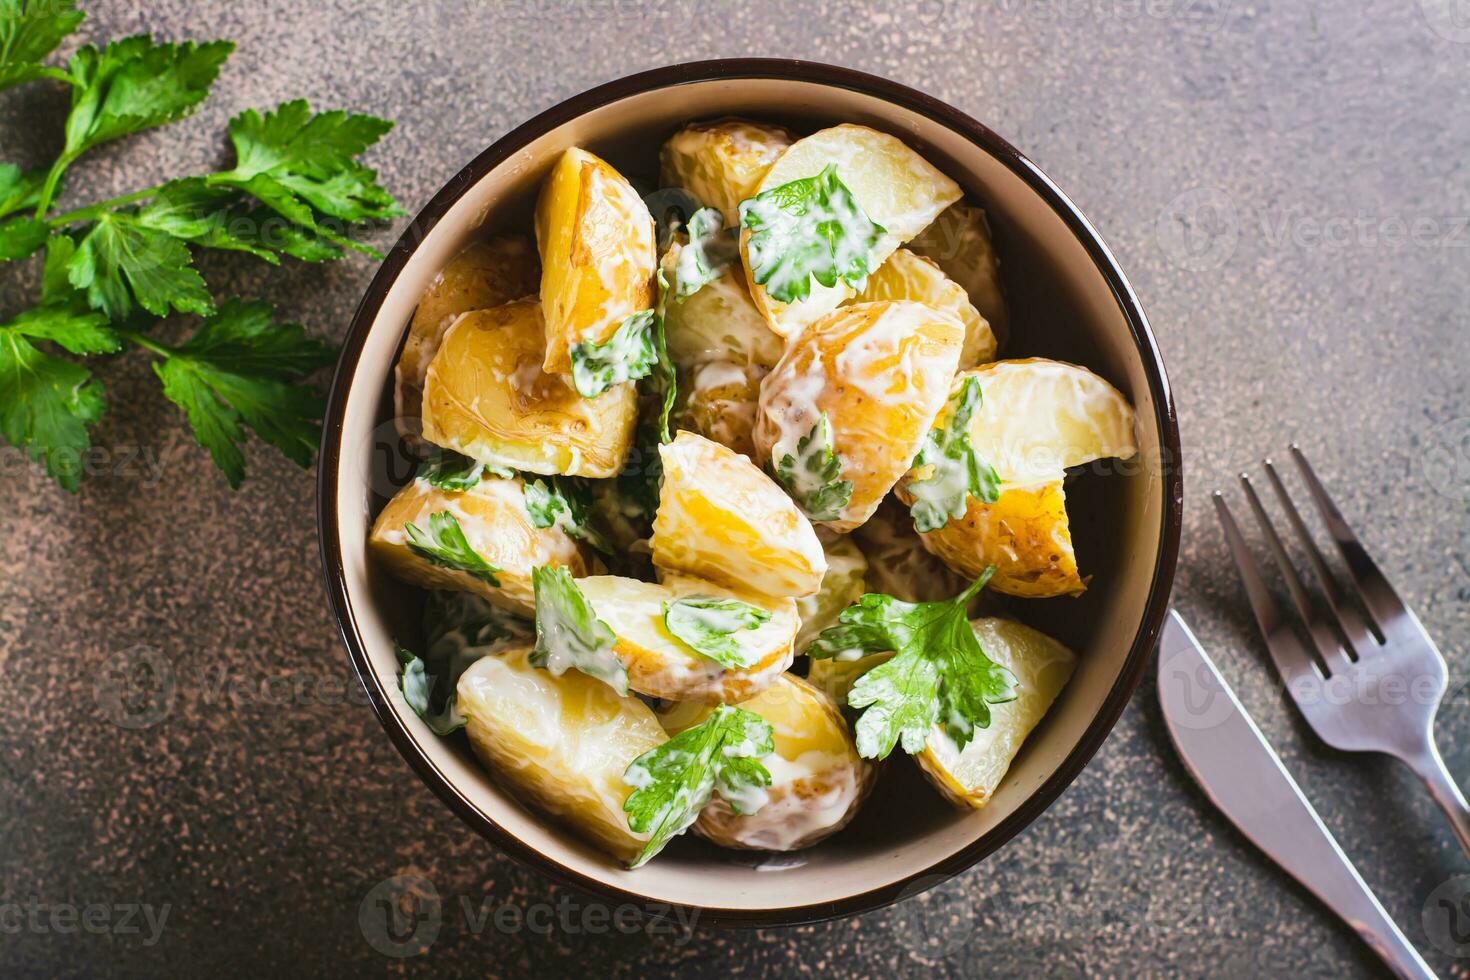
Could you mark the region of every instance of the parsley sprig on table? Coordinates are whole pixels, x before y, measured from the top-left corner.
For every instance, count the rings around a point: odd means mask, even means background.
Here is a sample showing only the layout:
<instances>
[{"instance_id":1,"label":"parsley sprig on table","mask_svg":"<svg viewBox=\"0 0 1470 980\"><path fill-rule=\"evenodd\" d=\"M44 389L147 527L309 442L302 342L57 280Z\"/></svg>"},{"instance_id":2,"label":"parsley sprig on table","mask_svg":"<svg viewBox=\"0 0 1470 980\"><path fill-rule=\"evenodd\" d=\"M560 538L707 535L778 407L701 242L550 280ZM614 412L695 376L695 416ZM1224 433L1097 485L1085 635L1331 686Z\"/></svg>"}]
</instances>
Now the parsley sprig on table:
<instances>
[{"instance_id":1,"label":"parsley sprig on table","mask_svg":"<svg viewBox=\"0 0 1470 980\"><path fill-rule=\"evenodd\" d=\"M841 613L838 624L823 631L806 653L817 660L843 655L895 652L892 658L864 674L849 692L848 705L863 710L854 730L859 752L863 757L885 759L899 742L910 755L923 750L930 731L939 723L960 749L969 743L976 727L989 727L990 705L1014 700L1016 679L1012 673L986 656L968 620L968 605L994 573L993 565L963 592L948 601L909 603L884 594L868 593Z\"/></svg>"},{"instance_id":2,"label":"parsley sprig on table","mask_svg":"<svg viewBox=\"0 0 1470 980\"><path fill-rule=\"evenodd\" d=\"M234 46L230 41L163 43L142 35L80 48L63 69L42 63L84 19L71 0L0 0L0 88L50 78L70 85L70 102L59 153L49 167L30 172L0 161L0 263L44 253L43 288L35 307L0 319L0 437L40 461L65 489L77 490L92 427L107 407L101 384L87 367L69 357L117 353L131 345L151 354L166 397L182 408L194 434L235 488L243 480L246 428L303 466L309 465L319 434L321 393L304 379L332 359L332 351L293 324L277 325L270 305L257 301L215 297L193 262L197 249L245 252L274 265L285 255L310 263L339 259L347 249L378 255L347 235L357 223L387 219L403 213L358 157L392 127L382 119L337 111L314 114L305 101L290 101L271 111L245 110L228 123L235 161L227 170L178 178L69 211L53 207L69 168L98 145L183 119L205 98ZM152 335L158 321L179 313L202 318L187 341L171 344Z\"/></svg>"},{"instance_id":3,"label":"parsley sprig on table","mask_svg":"<svg viewBox=\"0 0 1470 980\"><path fill-rule=\"evenodd\" d=\"M626 769L622 781L635 789L624 802L630 830L651 835L629 868L637 868L659 853L670 840L687 830L716 790L736 813L747 815L758 811L768 799L765 790L771 783L771 774L758 760L774 751L773 731L768 721L749 711L723 703L702 723L684 731L635 759Z\"/></svg>"}]
</instances>

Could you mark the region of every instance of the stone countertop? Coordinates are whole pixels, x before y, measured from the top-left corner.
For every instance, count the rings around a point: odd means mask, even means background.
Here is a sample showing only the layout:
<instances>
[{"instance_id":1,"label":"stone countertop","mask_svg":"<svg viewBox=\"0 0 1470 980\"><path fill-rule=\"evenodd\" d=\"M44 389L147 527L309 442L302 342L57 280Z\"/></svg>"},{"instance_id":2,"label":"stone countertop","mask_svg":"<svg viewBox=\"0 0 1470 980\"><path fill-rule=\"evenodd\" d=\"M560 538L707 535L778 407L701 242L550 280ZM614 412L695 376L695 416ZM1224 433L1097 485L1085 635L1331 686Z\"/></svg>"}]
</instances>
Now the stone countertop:
<instances>
[{"instance_id":1,"label":"stone countertop","mask_svg":"<svg viewBox=\"0 0 1470 980\"><path fill-rule=\"evenodd\" d=\"M73 169L66 200L93 201L221 160L229 115L297 96L395 118L399 126L371 155L389 187L412 211L468 158L530 115L602 81L669 62L735 55L791 56L858 67L924 89L972 114L1025 150L1093 219L1141 295L1169 365L1186 449L1186 525L1175 600L1389 911L1443 975L1470 973L1470 946L1434 945L1421 919L1441 884L1469 870L1446 826L1407 771L1386 760L1342 757L1316 742L1272 680L1208 503L1208 491L1297 439L1449 659L1453 685L1438 730L1452 772L1470 779L1470 458L1470 117L1470 27L1442 0L1297 3L1219 0L862 3L562 0L189 3L174 0L96 2L74 44L145 31L170 39L230 37L240 44L210 99L192 120L99 150ZM0 959L8 976L301 975L388 971L453 975L640 975L674 969L697 975L1373 976L1379 969L1360 944L1211 811L1171 753L1149 677L1094 762L1040 819L989 861L929 893L886 911L811 927L741 933L679 928L630 934L587 914L581 899L497 854L432 797L392 748L357 691L323 597L314 525L313 476L253 442L244 487L232 494L159 392L145 358L135 352L98 365L112 407L93 437L106 453L77 495L66 494L7 449L0 487L0 719ZM359 257L320 269L208 258L211 283L273 297L293 318L339 338L375 263ZM360 924L380 882L406 873L429 880L443 899L443 926L422 957L384 958ZM0 94L0 157L34 165L57 148L65 94L45 83ZM96 679L140 652L175 678L168 714L146 728L115 726ZM0 312L18 309L35 280L0 279Z\"/></svg>"}]
</instances>

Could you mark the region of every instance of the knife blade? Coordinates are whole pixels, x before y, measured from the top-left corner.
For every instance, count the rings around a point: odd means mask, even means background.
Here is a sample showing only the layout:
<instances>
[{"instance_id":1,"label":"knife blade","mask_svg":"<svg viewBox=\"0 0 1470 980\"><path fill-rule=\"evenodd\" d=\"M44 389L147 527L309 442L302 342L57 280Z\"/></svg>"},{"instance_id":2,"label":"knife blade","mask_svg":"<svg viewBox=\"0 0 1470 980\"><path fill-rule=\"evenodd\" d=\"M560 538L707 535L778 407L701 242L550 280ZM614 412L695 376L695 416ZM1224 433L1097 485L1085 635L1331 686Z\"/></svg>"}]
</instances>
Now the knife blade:
<instances>
[{"instance_id":1,"label":"knife blade","mask_svg":"<svg viewBox=\"0 0 1470 980\"><path fill-rule=\"evenodd\" d=\"M1383 909L1179 614L1171 610L1163 628L1159 652L1158 691L1167 730L1186 768L1215 806L1259 849L1304 886L1354 930L1398 977L1417 980L1436 976Z\"/></svg>"}]
</instances>

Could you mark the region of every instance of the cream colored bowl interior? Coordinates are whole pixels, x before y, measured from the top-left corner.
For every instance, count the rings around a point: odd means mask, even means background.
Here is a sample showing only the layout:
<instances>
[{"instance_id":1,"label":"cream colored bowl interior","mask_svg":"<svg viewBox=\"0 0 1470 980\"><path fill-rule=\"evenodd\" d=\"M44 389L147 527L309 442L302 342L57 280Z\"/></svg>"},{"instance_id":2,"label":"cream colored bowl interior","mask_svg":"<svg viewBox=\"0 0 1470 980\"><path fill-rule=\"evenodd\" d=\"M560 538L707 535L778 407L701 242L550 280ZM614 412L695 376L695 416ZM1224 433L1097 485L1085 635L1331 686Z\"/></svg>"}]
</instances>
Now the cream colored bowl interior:
<instances>
[{"instance_id":1,"label":"cream colored bowl interior","mask_svg":"<svg viewBox=\"0 0 1470 980\"><path fill-rule=\"evenodd\" d=\"M1069 494L1082 572L1093 576L1084 598L1011 603L1012 613L1066 641L1080 654L1080 668L986 810L958 813L920 782L911 761L896 753L862 815L846 830L815 848L775 862L718 850L698 840L680 840L647 867L632 873L520 804L495 784L459 741L436 738L406 706L397 690L393 634L412 631L418 603L411 592L370 566L365 547L370 520L383 501L382 433L393 409L385 382L418 297L449 258L483 230L524 229L537 185L562 150L575 144L599 152L632 176L652 179L661 141L681 122L731 113L770 119L807 130L842 121L867 124L902 136L963 185L992 215L1014 311L1007 356L1045 355L1085 363L1113 381L1138 407L1141 460L1160 459L1159 428L1145 368L1117 299L1082 245L1048 203L999 161L957 131L873 96L808 81L732 79L696 82L635 95L588 113L536 139L465 191L409 258L373 323L346 399L337 474L339 526L346 591L371 663L376 690L440 771L479 812L557 865L598 882L657 901L740 910L768 910L840 901L910 878L945 860L997 826L1049 778L1077 745L1117 681L1143 617L1163 531L1166 487L1157 467L1144 464L1119 475L1084 477Z\"/></svg>"}]
</instances>

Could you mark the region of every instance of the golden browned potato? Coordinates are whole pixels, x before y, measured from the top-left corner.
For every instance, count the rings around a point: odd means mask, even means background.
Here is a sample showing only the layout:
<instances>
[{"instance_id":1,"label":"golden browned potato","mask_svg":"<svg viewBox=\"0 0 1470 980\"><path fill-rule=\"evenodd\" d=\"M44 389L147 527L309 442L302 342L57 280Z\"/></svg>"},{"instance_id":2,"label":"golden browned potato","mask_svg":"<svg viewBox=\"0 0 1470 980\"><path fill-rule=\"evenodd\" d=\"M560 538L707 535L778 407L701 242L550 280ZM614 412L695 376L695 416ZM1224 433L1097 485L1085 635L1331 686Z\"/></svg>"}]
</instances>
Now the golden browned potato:
<instances>
[{"instance_id":1,"label":"golden browned potato","mask_svg":"<svg viewBox=\"0 0 1470 980\"><path fill-rule=\"evenodd\" d=\"M755 455L753 434L760 382L766 372L761 367L726 361L710 361L680 372L675 420L677 426L716 442L739 454L750 457Z\"/></svg>"},{"instance_id":2,"label":"golden browned potato","mask_svg":"<svg viewBox=\"0 0 1470 980\"><path fill-rule=\"evenodd\" d=\"M735 589L779 597L793 597L817 592L827 567L825 557L812 525L779 487L747 458L717 443L690 432L680 432L672 442L660 448L664 478L652 538L653 562L660 568L708 579Z\"/></svg>"},{"instance_id":3,"label":"golden browned potato","mask_svg":"<svg viewBox=\"0 0 1470 980\"><path fill-rule=\"evenodd\" d=\"M682 187L703 204L720 210L728 227L739 226L739 202L754 195L762 177L779 156L792 142L794 136L781 127L738 119L721 119L688 125L676 133L664 145L660 154L660 185L666 187Z\"/></svg>"},{"instance_id":4,"label":"golden browned potato","mask_svg":"<svg viewBox=\"0 0 1470 980\"><path fill-rule=\"evenodd\" d=\"M810 517L842 533L863 524L906 470L948 395L964 339L964 325L950 315L910 301L851 304L832 313L793 339L779 364L762 382L754 439L759 459L768 465ZM827 475L834 467L824 467L826 441L822 421L824 417L837 463L835 480Z\"/></svg>"},{"instance_id":5,"label":"golden browned potato","mask_svg":"<svg viewBox=\"0 0 1470 980\"><path fill-rule=\"evenodd\" d=\"M970 300L989 323L1000 345L1004 345L1009 332L1009 314L1000 279L1000 265L985 212L980 208L960 203L949 207L927 228L909 243L911 250L936 262L945 273L965 290Z\"/></svg>"},{"instance_id":6,"label":"golden browned potato","mask_svg":"<svg viewBox=\"0 0 1470 980\"><path fill-rule=\"evenodd\" d=\"M572 670L558 676L529 664L530 646L521 646L479 659L462 674L456 688L458 706L467 718L467 734L474 751L487 768L516 795L550 814L616 858L627 861L636 857L648 836L630 831L623 805L632 789L623 782L624 772L633 760L668 740L652 711L639 698L618 696L606 683Z\"/></svg>"},{"instance_id":7,"label":"golden browned potato","mask_svg":"<svg viewBox=\"0 0 1470 980\"><path fill-rule=\"evenodd\" d=\"M1038 631L1009 619L981 618L971 622L982 647L989 658L1009 669L1017 677L1017 699L992 706L989 728L975 728L973 739L961 752L938 725L928 738L925 750L914 758L934 786L950 801L961 807L980 809L988 803L1026 738L1037 725L1074 672L1076 657L1070 650Z\"/></svg>"},{"instance_id":8,"label":"golden browned potato","mask_svg":"<svg viewBox=\"0 0 1470 980\"><path fill-rule=\"evenodd\" d=\"M1004 488L995 503L985 503L971 496L964 517L950 520L946 526L920 534L925 547L955 570L972 579L992 564L997 568L987 587L998 592L1027 597L1048 597L1082 593L1087 586L1078 571L1070 535L1062 480L1057 480L1034 488ZM909 501L900 484L900 498Z\"/></svg>"},{"instance_id":9,"label":"golden browned potato","mask_svg":"<svg viewBox=\"0 0 1470 980\"><path fill-rule=\"evenodd\" d=\"M544 372L542 363L544 337L540 304L529 299L462 315L446 334L428 372L424 394L423 435L430 442L494 466L544 474L567 474L606 479L618 473L628 452L636 422L637 396L632 382L614 386L595 398L582 398L568 377Z\"/></svg>"},{"instance_id":10,"label":"golden browned potato","mask_svg":"<svg viewBox=\"0 0 1470 980\"><path fill-rule=\"evenodd\" d=\"M534 247L524 236L510 235L472 243L451 259L419 300L395 370L395 413L399 432L415 451L422 452L428 446L418 435L425 375L443 336L460 314L473 310L492 308L535 293L539 282L539 264Z\"/></svg>"},{"instance_id":11,"label":"golden browned potato","mask_svg":"<svg viewBox=\"0 0 1470 980\"><path fill-rule=\"evenodd\" d=\"M595 576L578 579L576 583L597 616L616 636L615 653L625 666L629 689L652 697L713 704L733 702L752 696L776 681L793 661L793 643L798 623L794 601L740 592L694 577L665 573L658 584L614 576ZM664 619L666 603L690 596L733 598L767 611L771 618L754 629L740 631L735 635L742 650L750 652L751 666L727 668L689 646L669 631Z\"/></svg>"},{"instance_id":12,"label":"golden browned potato","mask_svg":"<svg viewBox=\"0 0 1470 980\"><path fill-rule=\"evenodd\" d=\"M912 300L953 315L965 325L965 339L958 366L963 370L994 359L997 348L996 339L988 323L971 303L962 288L946 276L939 266L907 249L900 249L894 252L880 268L869 277L865 287L856 297L857 303L884 300Z\"/></svg>"},{"instance_id":13,"label":"golden browned potato","mask_svg":"<svg viewBox=\"0 0 1470 980\"><path fill-rule=\"evenodd\" d=\"M464 492L441 491L419 477L400 489L379 514L369 537L369 550L394 576L425 588L478 593L497 605L528 616L534 609L531 573L534 566L546 564L566 567L575 576L588 572L587 559L579 544L558 527L535 528L526 512L522 480L486 477ZM409 549L405 525L411 523L424 532L431 532L431 515L445 511L455 517L470 547L497 570L494 584L469 573L435 564Z\"/></svg>"},{"instance_id":14,"label":"golden browned potato","mask_svg":"<svg viewBox=\"0 0 1470 980\"><path fill-rule=\"evenodd\" d=\"M793 674L784 674L769 688L738 706L763 718L772 726L774 751L760 760L773 777L763 806L751 815L738 815L723 799L715 798L706 805L693 827L698 833L722 847L786 852L810 846L837 832L851 820L874 783L875 766L860 757L847 724L829 697ZM703 721L711 709L680 704L671 706L660 718L672 736Z\"/></svg>"},{"instance_id":15,"label":"golden browned potato","mask_svg":"<svg viewBox=\"0 0 1470 980\"><path fill-rule=\"evenodd\" d=\"M881 265L896 248L926 228L945 208L961 199L960 187L894 136L864 126L844 124L819 131L792 144L765 173L757 193L820 174L828 165L836 164L837 175L869 218L887 231L871 258L874 267ZM764 286L754 282L748 252L749 230L742 232L741 248L752 299L776 332L789 338L832 311L854 292L842 279L829 288L813 280L808 298L788 304L771 297Z\"/></svg>"},{"instance_id":16,"label":"golden browned potato","mask_svg":"<svg viewBox=\"0 0 1470 980\"><path fill-rule=\"evenodd\" d=\"M578 343L605 344L628 316L653 308L656 253L653 220L639 194L611 165L585 150L574 148L565 151L542 187L535 214L536 239L543 269L539 293L545 313L544 370L565 375L571 371L570 347Z\"/></svg>"}]
</instances>

